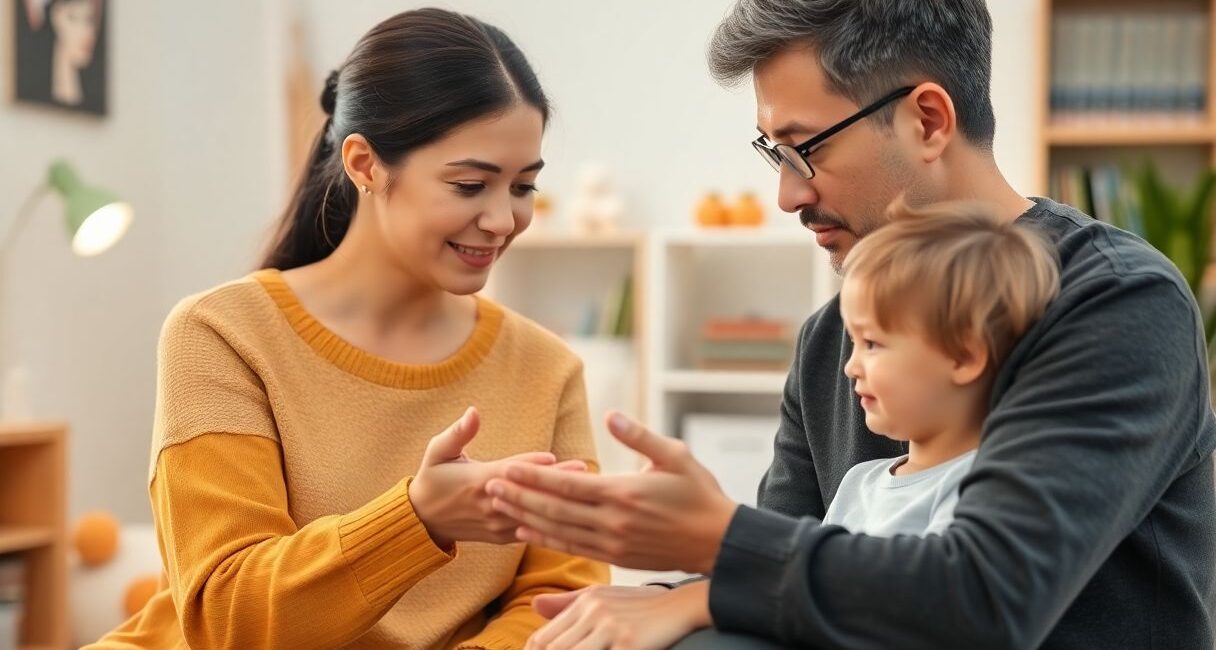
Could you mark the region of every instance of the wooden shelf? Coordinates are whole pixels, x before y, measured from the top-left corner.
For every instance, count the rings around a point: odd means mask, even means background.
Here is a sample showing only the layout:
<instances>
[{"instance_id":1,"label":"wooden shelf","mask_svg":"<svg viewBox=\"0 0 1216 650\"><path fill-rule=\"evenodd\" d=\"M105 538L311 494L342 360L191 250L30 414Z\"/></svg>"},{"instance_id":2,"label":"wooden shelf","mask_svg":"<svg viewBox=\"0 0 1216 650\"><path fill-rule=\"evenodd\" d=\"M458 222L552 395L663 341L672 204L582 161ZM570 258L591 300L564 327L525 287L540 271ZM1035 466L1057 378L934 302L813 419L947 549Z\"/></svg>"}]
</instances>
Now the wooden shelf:
<instances>
[{"instance_id":1,"label":"wooden shelf","mask_svg":"<svg viewBox=\"0 0 1216 650\"><path fill-rule=\"evenodd\" d=\"M24 613L23 636L17 647L34 650L59 650L68 646L67 566L65 469L67 424L55 422L0 423L0 513L4 513L4 524L0 524L0 554L20 553L27 589L23 605Z\"/></svg>"},{"instance_id":2,"label":"wooden shelf","mask_svg":"<svg viewBox=\"0 0 1216 650\"><path fill-rule=\"evenodd\" d=\"M46 527L6 527L0 526L0 555L16 552L31 550L51 545L56 541L56 533L54 529Z\"/></svg>"},{"instance_id":3,"label":"wooden shelf","mask_svg":"<svg viewBox=\"0 0 1216 650\"><path fill-rule=\"evenodd\" d=\"M778 395L783 392L788 373L776 371L722 371L681 370L667 372L664 379L664 387L668 392L685 393L730 394L755 394Z\"/></svg>"},{"instance_id":4,"label":"wooden shelf","mask_svg":"<svg viewBox=\"0 0 1216 650\"><path fill-rule=\"evenodd\" d=\"M0 447L9 447L51 443L57 441L60 434L66 427L65 423L59 422L40 422L27 423L0 423Z\"/></svg>"},{"instance_id":5,"label":"wooden shelf","mask_svg":"<svg viewBox=\"0 0 1216 650\"><path fill-rule=\"evenodd\" d=\"M1142 146L1165 145L1210 145L1216 142L1216 129L1206 124L1181 124L1177 125L1157 124L1115 124L1075 125L1049 125L1046 129L1046 141L1051 146Z\"/></svg>"}]
</instances>

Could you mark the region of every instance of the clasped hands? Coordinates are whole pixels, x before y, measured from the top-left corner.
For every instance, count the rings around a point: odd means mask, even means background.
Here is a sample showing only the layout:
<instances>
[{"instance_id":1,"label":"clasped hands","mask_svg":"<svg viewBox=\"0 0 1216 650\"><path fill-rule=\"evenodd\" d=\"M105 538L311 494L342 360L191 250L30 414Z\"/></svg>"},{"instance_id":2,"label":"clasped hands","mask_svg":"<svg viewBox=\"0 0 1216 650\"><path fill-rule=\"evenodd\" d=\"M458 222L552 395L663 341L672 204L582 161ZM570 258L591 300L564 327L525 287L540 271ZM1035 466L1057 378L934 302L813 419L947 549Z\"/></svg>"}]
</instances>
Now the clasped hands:
<instances>
[{"instance_id":1,"label":"clasped hands","mask_svg":"<svg viewBox=\"0 0 1216 650\"><path fill-rule=\"evenodd\" d=\"M558 461L548 452L532 452L486 463L471 461L463 451L476 435L481 421L475 409L469 409L458 421L430 441L419 472L410 485L410 498L416 513L438 546L449 548L455 541L480 541L500 544L521 541L629 568L711 574L723 537L738 505L725 495L711 473L693 458L684 442L655 434L617 412L607 418L611 435L647 459L643 471L609 476L586 473L583 461ZM707 581L670 591L663 587L597 587L534 598L534 609L551 622L531 637L528 648L665 648L697 628L709 625Z\"/></svg>"}]
</instances>

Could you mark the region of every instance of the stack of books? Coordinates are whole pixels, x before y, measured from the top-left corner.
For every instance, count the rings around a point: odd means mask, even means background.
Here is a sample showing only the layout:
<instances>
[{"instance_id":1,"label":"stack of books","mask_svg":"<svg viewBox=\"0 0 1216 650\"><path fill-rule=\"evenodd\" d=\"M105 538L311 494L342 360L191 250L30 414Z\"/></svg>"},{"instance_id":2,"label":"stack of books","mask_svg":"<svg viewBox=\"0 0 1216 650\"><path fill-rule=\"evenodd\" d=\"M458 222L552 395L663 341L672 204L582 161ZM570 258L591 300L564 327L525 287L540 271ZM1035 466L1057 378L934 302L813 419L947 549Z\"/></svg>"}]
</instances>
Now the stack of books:
<instances>
[{"instance_id":1,"label":"stack of books","mask_svg":"<svg viewBox=\"0 0 1216 650\"><path fill-rule=\"evenodd\" d=\"M1057 12L1053 20L1052 39L1050 103L1054 118L1065 123L1081 118L1145 118L1198 119L1204 117L1207 101L1209 15L1199 8L1147 8L1139 10L1082 9Z\"/></svg>"},{"instance_id":2,"label":"stack of books","mask_svg":"<svg viewBox=\"0 0 1216 650\"><path fill-rule=\"evenodd\" d=\"M793 353L793 339L788 322L754 317L740 318L713 318L705 321L697 346L696 357L701 368L720 370L739 370L782 371L788 369Z\"/></svg>"}]
</instances>

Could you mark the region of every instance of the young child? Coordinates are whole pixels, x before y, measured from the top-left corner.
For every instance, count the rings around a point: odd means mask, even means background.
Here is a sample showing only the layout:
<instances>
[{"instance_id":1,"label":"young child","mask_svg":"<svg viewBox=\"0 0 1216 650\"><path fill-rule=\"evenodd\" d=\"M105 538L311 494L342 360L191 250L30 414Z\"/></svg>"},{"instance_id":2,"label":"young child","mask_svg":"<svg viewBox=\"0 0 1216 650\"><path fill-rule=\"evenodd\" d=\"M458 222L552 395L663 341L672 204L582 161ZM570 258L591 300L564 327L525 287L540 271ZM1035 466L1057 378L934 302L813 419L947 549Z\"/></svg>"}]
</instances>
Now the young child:
<instances>
[{"instance_id":1,"label":"young child","mask_svg":"<svg viewBox=\"0 0 1216 650\"><path fill-rule=\"evenodd\" d=\"M989 393L995 372L1019 338L1033 325L1059 290L1058 270L1053 251L1038 234L1022 226L1001 221L979 204L951 203L914 211L900 200L890 208L892 223L860 241L845 260L840 309L854 349L844 371L853 380L870 431L907 443L907 455L857 464L846 475L823 520L854 532L879 536L940 534L951 522L961 483L974 459L988 408Z\"/></svg>"}]
</instances>

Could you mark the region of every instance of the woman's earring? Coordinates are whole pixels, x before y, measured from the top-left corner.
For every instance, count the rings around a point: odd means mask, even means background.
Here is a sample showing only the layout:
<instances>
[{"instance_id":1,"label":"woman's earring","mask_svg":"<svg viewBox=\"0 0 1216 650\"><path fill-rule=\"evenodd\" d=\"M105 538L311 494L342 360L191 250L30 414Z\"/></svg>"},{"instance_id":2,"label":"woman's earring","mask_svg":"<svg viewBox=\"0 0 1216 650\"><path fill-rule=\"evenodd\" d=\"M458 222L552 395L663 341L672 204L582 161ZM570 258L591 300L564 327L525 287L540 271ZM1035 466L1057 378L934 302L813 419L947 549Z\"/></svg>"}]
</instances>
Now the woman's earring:
<instances>
[{"instance_id":1,"label":"woman's earring","mask_svg":"<svg viewBox=\"0 0 1216 650\"><path fill-rule=\"evenodd\" d=\"M364 194L370 194L370 190L367 185L361 185L360 187L360 191Z\"/></svg>"}]
</instances>

